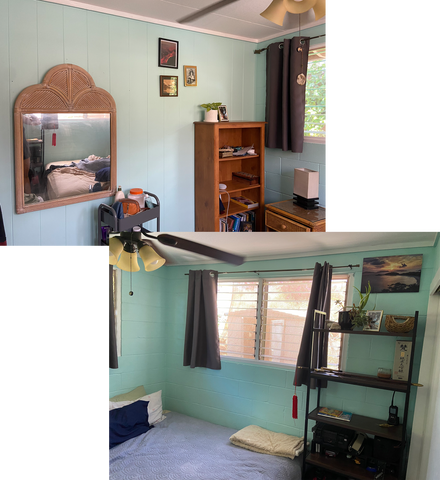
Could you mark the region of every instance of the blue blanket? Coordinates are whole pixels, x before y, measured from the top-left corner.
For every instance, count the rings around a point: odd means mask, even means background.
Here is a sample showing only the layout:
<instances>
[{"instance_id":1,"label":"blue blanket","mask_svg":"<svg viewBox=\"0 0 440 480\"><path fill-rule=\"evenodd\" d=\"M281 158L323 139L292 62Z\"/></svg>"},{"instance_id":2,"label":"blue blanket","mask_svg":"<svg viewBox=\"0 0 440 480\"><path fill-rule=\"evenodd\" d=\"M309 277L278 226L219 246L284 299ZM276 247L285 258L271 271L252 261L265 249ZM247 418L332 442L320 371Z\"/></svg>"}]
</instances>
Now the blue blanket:
<instances>
[{"instance_id":1,"label":"blue blanket","mask_svg":"<svg viewBox=\"0 0 440 480\"><path fill-rule=\"evenodd\" d=\"M301 456L294 460L286 458L257 453L233 445L228 439L236 430L197 419L176 412L166 413L167 418L146 433L118 445L110 450L110 480L117 480L227 480L243 479L256 480L301 480Z\"/></svg>"}]
</instances>

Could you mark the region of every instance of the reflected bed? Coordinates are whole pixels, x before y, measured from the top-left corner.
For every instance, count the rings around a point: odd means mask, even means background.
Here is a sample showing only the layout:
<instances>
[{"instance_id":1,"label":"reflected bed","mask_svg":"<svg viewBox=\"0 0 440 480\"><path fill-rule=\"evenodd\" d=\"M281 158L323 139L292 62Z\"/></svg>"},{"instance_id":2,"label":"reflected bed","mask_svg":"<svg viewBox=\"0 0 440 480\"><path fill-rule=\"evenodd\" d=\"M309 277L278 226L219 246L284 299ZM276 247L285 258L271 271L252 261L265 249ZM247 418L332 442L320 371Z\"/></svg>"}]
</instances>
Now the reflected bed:
<instances>
[{"instance_id":1,"label":"reflected bed","mask_svg":"<svg viewBox=\"0 0 440 480\"><path fill-rule=\"evenodd\" d=\"M110 159L98 159L87 161L90 157L88 159L71 161L52 162L45 166L45 178L47 197L48 200L58 199L85 194L95 191L106 190L110 188ZM102 175L98 175L100 171Z\"/></svg>"}]
</instances>

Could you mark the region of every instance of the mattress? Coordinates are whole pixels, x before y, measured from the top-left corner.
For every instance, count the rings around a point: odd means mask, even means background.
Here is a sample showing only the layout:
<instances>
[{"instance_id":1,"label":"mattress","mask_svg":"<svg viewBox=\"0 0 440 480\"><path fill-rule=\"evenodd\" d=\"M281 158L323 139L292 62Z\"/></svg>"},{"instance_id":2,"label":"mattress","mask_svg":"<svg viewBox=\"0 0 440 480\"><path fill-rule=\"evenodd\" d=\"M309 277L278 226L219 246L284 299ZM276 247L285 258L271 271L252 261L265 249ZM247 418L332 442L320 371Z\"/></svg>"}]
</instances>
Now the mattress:
<instances>
[{"instance_id":1,"label":"mattress","mask_svg":"<svg viewBox=\"0 0 440 480\"><path fill-rule=\"evenodd\" d=\"M238 479L261 480L301 480L301 457L292 459L253 452L233 445L228 438L238 430L217 425L175 412L168 412L165 419L148 432L110 449L110 480L231 480Z\"/></svg>"}]
</instances>

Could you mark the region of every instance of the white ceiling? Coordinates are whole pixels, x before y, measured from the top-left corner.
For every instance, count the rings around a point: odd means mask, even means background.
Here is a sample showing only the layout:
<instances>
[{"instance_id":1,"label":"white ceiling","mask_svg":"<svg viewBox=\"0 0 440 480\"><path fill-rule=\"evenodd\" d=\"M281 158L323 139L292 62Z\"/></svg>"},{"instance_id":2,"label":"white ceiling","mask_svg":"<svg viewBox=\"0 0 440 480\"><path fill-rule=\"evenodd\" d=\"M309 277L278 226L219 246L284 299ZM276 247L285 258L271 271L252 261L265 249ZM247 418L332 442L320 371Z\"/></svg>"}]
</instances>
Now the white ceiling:
<instances>
[{"instance_id":1,"label":"white ceiling","mask_svg":"<svg viewBox=\"0 0 440 480\"><path fill-rule=\"evenodd\" d=\"M81 0L39 0L50 2L146 21L189 30L257 42L292 33L298 30L299 23L302 29L325 23L325 17L315 22L313 9L299 16L287 13L285 17L283 26L279 26L264 18L260 15L270 4L272 0L238 0L232 3L187 24L176 23L181 19L217 2L218 0Z\"/></svg>"},{"instance_id":2,"label":"white ceiling","mask_svg":"<svg viewBox=\"0 0 440 480\"><path fill-rule=\"evenodd\" d=\"M395 248L428 247L435 245L437 233L421 233L417 232L397 233L330 233L286 233L266 232L240 233L179 232L171 234L196 242L245 257L245 261L251 261L288 258L365 251L395 249ZM165 265L190 265L219 263L211 259L171 247L165 247L157 241L153 241L154 248L167 260ZM156 236L161 233L151 233Z\"/></svg>"}]
</instances>

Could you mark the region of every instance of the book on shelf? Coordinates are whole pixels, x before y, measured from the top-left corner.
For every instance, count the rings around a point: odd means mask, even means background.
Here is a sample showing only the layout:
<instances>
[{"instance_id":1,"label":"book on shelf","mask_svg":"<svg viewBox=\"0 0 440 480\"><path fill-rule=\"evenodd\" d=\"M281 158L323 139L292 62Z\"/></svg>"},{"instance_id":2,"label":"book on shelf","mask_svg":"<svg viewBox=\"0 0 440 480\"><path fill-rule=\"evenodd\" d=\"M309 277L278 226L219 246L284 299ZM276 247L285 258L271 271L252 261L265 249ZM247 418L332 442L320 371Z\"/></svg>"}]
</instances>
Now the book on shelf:
<instances>
[{"instance_id":1,"label":"book on shelf","mask_svg":"<svg viewBox=\"0 0 440 480\"><path fill-rule=\"evenodd\" d=\"M260 177L256 175L250 173L244 172L232 172L232 178L233 180L251 185L259 184L260 180Z\"/></svg>"},{"instance_id":2,"label":"book on shelf","mask_svg":"<svg viewBox=\"0 0 440 480\"><path fill-rule=\"evenodd\" d=\"M344 421L351 421L352 415L352 413L343 411L341 410L324 407L320 407L318 411L318 415L324 417L331 418Z\"/></svg>"},{"instance_id":3,"label":"book on shelf","mask_svg":"<svg viewBox=\"0 0 440 480\"><path fill-rule=\"evenodd\" d=\"M231 196L231 201L241 205L246 208L254 208L259 206L259 203L247 198L243 196L233 196L232 198Z\"/></svg>"}]
</instances>

